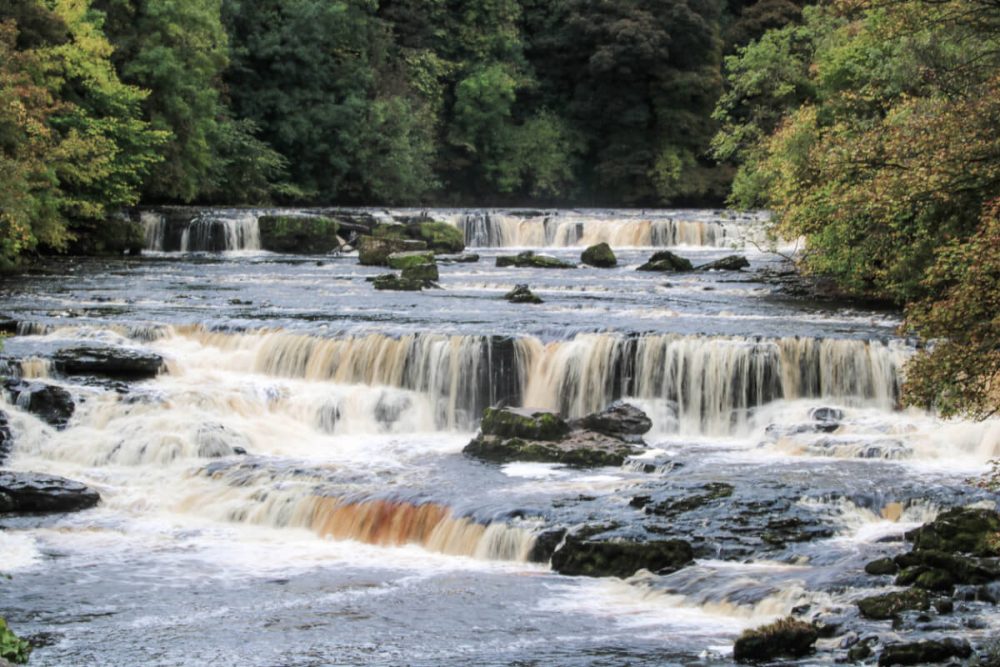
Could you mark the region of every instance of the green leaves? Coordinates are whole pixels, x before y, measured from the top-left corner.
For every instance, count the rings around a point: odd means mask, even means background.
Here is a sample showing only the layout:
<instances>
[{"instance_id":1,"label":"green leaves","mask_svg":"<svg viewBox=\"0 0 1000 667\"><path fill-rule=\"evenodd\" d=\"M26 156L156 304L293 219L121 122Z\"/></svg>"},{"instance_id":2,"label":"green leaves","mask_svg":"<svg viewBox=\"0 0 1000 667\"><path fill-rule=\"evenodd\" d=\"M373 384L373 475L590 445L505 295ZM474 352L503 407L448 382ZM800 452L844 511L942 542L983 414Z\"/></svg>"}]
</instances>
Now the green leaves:
<instances>
[{"instance_id":1,"label":"green leaves","mask_svg":"<svg viewBox=\"0 0 1000 667\"><path fill-rule=\"evenodd\" d=\"M29 642L20 638L11 631L8 627L5 619L0 618L0 658L16 664L26 664L32 648Z\"/></svg>"}]
</instances>

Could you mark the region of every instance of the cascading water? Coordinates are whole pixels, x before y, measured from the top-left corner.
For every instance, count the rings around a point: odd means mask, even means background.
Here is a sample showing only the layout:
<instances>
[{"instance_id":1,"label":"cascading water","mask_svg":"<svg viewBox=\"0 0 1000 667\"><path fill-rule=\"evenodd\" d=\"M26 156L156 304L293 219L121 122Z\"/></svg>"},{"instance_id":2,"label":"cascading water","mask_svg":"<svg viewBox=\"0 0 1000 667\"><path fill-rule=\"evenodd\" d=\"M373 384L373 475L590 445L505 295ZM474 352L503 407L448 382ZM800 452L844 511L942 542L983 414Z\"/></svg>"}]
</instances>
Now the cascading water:
<instances>
[{"instance_id":1,"label":"cascading water","mask_svg":"<svg viewBox=\"0 0 1000 667\"><path fill-rule=\"evenodd\" d=\"M257 212L244 210L197 211L185 209L174 210L170 209L164 211L143 211L139 216L144 229L145 249L149 251L215 252L245 250L251 251L260 249L260 235Z\"/></svg>"},{"instance_id":2,"label":"cascading water","mask_svg":"<svg viewBox=\"0 0 1000 667\"><path fill-rule=\"evenodd\" d=\"M1 569L16 575L5 584L0 611L22 634L54 633L32 656L32 664L159 664L491 664L588 665L608 657L636 664L728 663L728 648L741 630L793 613L821 623L829 612L859 637L885 630L844 610L885 581L860 575L866 562L900 553L903 533L953 505L995 503L995 497L964 482L1000 453L1000 424L939 421L932 413L897 407L903 365L915 349L894 337L897 314L802 303L777 294L754 273L779 264L748 245L749 270L657 275L635 271L656 245L674 245L697 266L721 258L753 225L713 212L490 212L489 218L445 212L481 246L528 245L577 262L580 246L605 239L616 246L617 269L496 269L489 249L480 263L440 263L440 288L416 293L378 293L366 280L383 270L340 255L307 262L300 257L231 253L208 262L171 251L246 248L247 236L213 223L249 212L168 209L142 215L156 258L60 262L5 284L3 372L32 386L0 393L0 475L33 471L81 480L102 495L95 509L53 517L0 517ZM569 419L599 410L620 397L642 408L655 423L634 455L620 467L580 468L539 462L486 463L462 454L486 406L505 405L557 410ZM689 542L696 561L671 574L640 571L628 579L561 576L543 561L575 540L596 544L677 539ZM145 381L72 374L59 360L95 347L163 356L164 369ZM974 641L998 630L991 605L963 600L953 613L955 633ZM500 298L515 281L529 282L544 304L509 304ZM815 660L827 664L846 658L837 638L820 647ZM73 413L50 414L51 401L71 400Z\"/></svg>"}]
</instances>

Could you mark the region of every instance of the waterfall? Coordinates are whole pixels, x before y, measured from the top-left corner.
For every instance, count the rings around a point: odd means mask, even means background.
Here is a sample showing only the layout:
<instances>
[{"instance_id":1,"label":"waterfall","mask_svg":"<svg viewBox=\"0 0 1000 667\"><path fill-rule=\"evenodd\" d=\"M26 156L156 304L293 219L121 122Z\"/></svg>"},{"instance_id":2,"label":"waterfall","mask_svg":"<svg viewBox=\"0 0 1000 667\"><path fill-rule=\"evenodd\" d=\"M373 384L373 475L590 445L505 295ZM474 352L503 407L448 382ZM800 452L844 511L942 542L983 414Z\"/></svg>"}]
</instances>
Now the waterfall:
<instances>
[{"instance_id":1,"label":"waterfall","mask_svg":"<svg viewBox=\"0 0 1000 667\"><path fill-rule=\"evenodd\" d=\"M196 327L176 330L180 336L197 338L202 344L231 351L230 355L205 354L203 364L227 363L230 370L348 385L397 387L431 398L438 427L467 429L474 426L485 407L498 404L519 405L555 410L569 418L579 418L625 396L661 403L672 419L671 429L684 434L729 434L746 425L754 409L779 399L825 398L892 410L898 397L901 369L910 352L901 344L845 339L718 337L710 336L582 334L570 340L545 343L534 337L511 338L478 336L410 335L397 338L375 334L361 337L325 338L281 332L242 334L214 333ZM184 372L172 365L171 372Z\"/></svg>"},{"instance_id":2,"label":"waterfall","mask_svg":"<svg viewBox=\"0 0 1000 667\"><path fill-rule=\"evenodd\" d=\"M242 250L259 250L261 246L257 212L242 210L216 210L166 209L162 211L143 211L140 216L144 231L146 251L191 252L216 252Z\"/></svg>"},{"instance_id":3,"label":"waterfall","mask_svg":"<svg viewBox=\"0 0 1000 667\"><path fill-rule=\"evenodd\" d=\"M582 247L604 242L616 247L662 247L683 245L700 246L720 246L743 243L737 224L715 219L683 219L683 212L678 212L678 217L657 218L587 215L574 214L521 216L491 211L472 211L452 218L451 222L463 231L468 247Z\"/></svg>"}]
</instances>

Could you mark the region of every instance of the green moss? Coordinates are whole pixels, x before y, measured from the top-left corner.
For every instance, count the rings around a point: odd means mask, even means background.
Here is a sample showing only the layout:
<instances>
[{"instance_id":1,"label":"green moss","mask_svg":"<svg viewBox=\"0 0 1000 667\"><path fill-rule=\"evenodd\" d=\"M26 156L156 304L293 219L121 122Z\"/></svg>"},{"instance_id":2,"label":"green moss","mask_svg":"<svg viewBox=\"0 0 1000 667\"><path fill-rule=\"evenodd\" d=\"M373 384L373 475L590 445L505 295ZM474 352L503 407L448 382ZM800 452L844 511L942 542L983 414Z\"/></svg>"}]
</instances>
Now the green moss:
<instances>
[{"instance_id":1,"label":"green moss","mask_svg":"<svg viewBox=\"0 0 1000 667\"><path fill-rule=\"evenodd\" d=\"M734 657L737 662L763 662L782 657L793 658L801 658L813 652L818 636L817 630L811 624L788 617L773 623L744 631L736 641L734 647Z\"/></svg>"},{"instance_id":2,"label":"green moss","mask_svg":"<svg viewBox=\"0 0 1000 667\"><path fill-rule=\"evenodd\" d=\"M407 252L399 252L390 254L387 258L387 263L390 268L399 270L422 266L435 265L435 258L433 252L427 251L411 251Z\"/></svg>"},{"instance_id":3,"label":"green moss","mask_svg":"<svg viewBox=\"0 0 1000 667\"><path fill-rule=\"evenodd\" d=\"M566 422L557 415L549 412L529 412L522 410L487 408L484 412L481 427L484 434L515 438L524 438L534 440L557 441L566 436L570 430Z\"/></svg>"},{"instance_id":4,"label":"green moss","mask_svg":"<svg viewBox=\"0 0 1000 667\"><path fill-rule=\"evenodd\" d=\"M376 290L405 291L420 291L423 287L423 281L402 278L393 274L384 274L376 277L372 282Z\"/></svg>"},{"instance_id":5,"label":"green moss","mask_svg":"<svg viewBox=\"0 0 1000 667\"><path fill-rule=\"evenodd\" d=\"M418 225L417 237L427 243L428 248L436 252L451 253L462 252L465 248L465 243L462 231L453 225L441 222L423 222Z\"/></svg>"},{"instance_id":6,"label":"green moss","mask_svg":"<svg viewBox=\"0 0 1000 667\"><path fill-rule=\"evenodd\" d=\"M531 251L525 251L515 256L498 256L496 259L496 266L502 268L508 267L529 268L563 269L576 268L574 264L560 260L554 257L543 255L537 255Z\"/></svg>"},{"instance_id":7,"label":"green moss","mask_svg":"<svg viewBox=\"0 0 1000 667\"><path fill-rule=\"evenodd\" d=\"M929 606L929 599L926 591L914 588L903 591L888 593L869 597L856 601L863 617L876 620L882 620L891 618L900 611L909 610L927 610Z\"/></svg>"},{"instance_id":8,"label":"green moss","mask_svg":"<svg viewBox=\"0 0 1000 667\"><path fill-rule=\"evenodd\" d=\"M601 243L589 247L582 253L581 260L584 264L600 268L609 268L617 265L617 258L608 243Z\"/></svg>"},{"instance_id":9,"label":"green moss","mask_svg":"<svg viewBox=\"0 0 1000 667\"><path fill-rule=\"evenodd\" d=\"M427 264L422 264L404 267L401 273L401 279L419 281L426 283L431 282L435 282L439 280L439 272L436 264L431 263Z\"/></svg>"},{"instance_id":10,"label":"green moss","mask_svg":"<svg viewBox=\"0 0 1000 667\"><path fill-rule=\"evenodd\" d=\"M426 249L425 242L402 239L380 238L369 236L363 236L358 240L359 263L363 265L376 266L388 266L388 257L392 254Z\"/></svg>"},{"instance_id":11,"label":"green moss","mask_svg":"<svg viewBox=\"0 0 1000 667\"><path fill-rule=\"evenodd\" d=\"M309 254L325 254L339 248L339 224L334 219L318 216L261 216L258 221L262 249L274 252Z\"/></svg>"},{"instance_id":12,"label":"green moss","mask_svg":"<svg viewBox=\"0 0 1000 667\"><path fill-rule=\"evenodd\" d=\"M376 238L402 240L408 238L407 227L403 225L393 223L391 224L377 224L372 230L372 236Z\"/></svg>"},{"instance_id":13,"label":"green moss","mask_svg":"<svg viewBox=\"0 0 1000 667\"><path fill-rule=\"evenodd\" d=\"M10 630L4 618L0 618L0 657L14 664L24 664L28 662L28 658L32 648L30 643L26 640L20 638Z\"/></svg>"},{"instance_id":14,"label":"green moss","mask_svg":"<svg viewBox=\"0 0 1000 667\"><path fill-rule=\"evenodd\" d=\"M895 574L899 571L899 567L893 559L887 557L872 561L866 564L865 568L865 572L871 575L890 575Z\"/></svg>"},{"instance_id":15,"label":"green moss","mask_svg":"<svg viewBox=\"0 0 1000 667\"><path fill-rule=\"evenodd\" d=\"M995 511L984 509L952 508L942 513L933 521L908 534L914 541L914 550L933 550L954 553L967 553L975 556L990 557L1000 556L1000 545L995 538L1000 531L1000 515Z\"/></svg>"}]
</instances>

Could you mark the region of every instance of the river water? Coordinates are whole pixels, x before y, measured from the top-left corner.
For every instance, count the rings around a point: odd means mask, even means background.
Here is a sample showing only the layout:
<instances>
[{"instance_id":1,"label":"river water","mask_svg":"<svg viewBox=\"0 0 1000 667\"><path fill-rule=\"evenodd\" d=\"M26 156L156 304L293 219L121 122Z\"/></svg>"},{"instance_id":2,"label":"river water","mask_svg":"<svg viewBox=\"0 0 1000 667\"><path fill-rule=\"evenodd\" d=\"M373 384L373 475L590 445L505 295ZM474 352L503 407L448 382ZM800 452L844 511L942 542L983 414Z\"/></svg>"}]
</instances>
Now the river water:
<instances>
[{"instance_id":1,"label":"river water","mask_svg":"<svg viewBox=\"0 0 1000 667\"><path fill-rule=\"evenodd\" d=\"M440 290L377 293L365 279L383 271L358 265L356 255L309 257L260 252L255 211L201 210L173 249L158 215L146 215L148 252L125 260L59 259L27 275L2 279L3 313L19 322L19 334L4 342L11 371L69 388L78 403L68 429L55 430L13 405L4 405L17 440L7 467L67 476L88 483L103 496L99 507L75 515L3 519L0 616L39 642L32 665L604 665L727 664L738 632L795 611L810 619L851 615L851 601L886 583L862 574L865 561L902 550L902 534L949 505L997 501L964 481L1000 454L1000 425L940 421L928 414L897 409L901 368L914 349L896 336L897 315L791 299L755 277L761 269L781 269L780 257L762 249L761 217L694 211L431 212L463 229L480 262L441 264ZM622 397L645 409L654 421L647 454L618 468L583 470L543 464L488 465L462 456L483 408L498 403L546 408L577 418ZM681 537L695 545L697 564L665 577L641 573L627 580L564 577L530 558L537 539L553 529L583 527L626 538ZM54 351L82 343L152 350L166 359L165 371L152 380L128 384L59 377L45 361ZM620 263L615 269L538 270L494 267L495 256L528 247L577 262L582 245L612 241ZM738 251L752 261L747 272L637 273L655 247L669 247L698 265ZM722 483L731 493L672 515L642 508L700 495ZM517 283L529 283L543 305L507 304L502 295ZM810 412L823 406L844 412L834 427L817 431ZM992 622L959 629L973 640L997 632Z\"/></svg>"}]
</instances>

